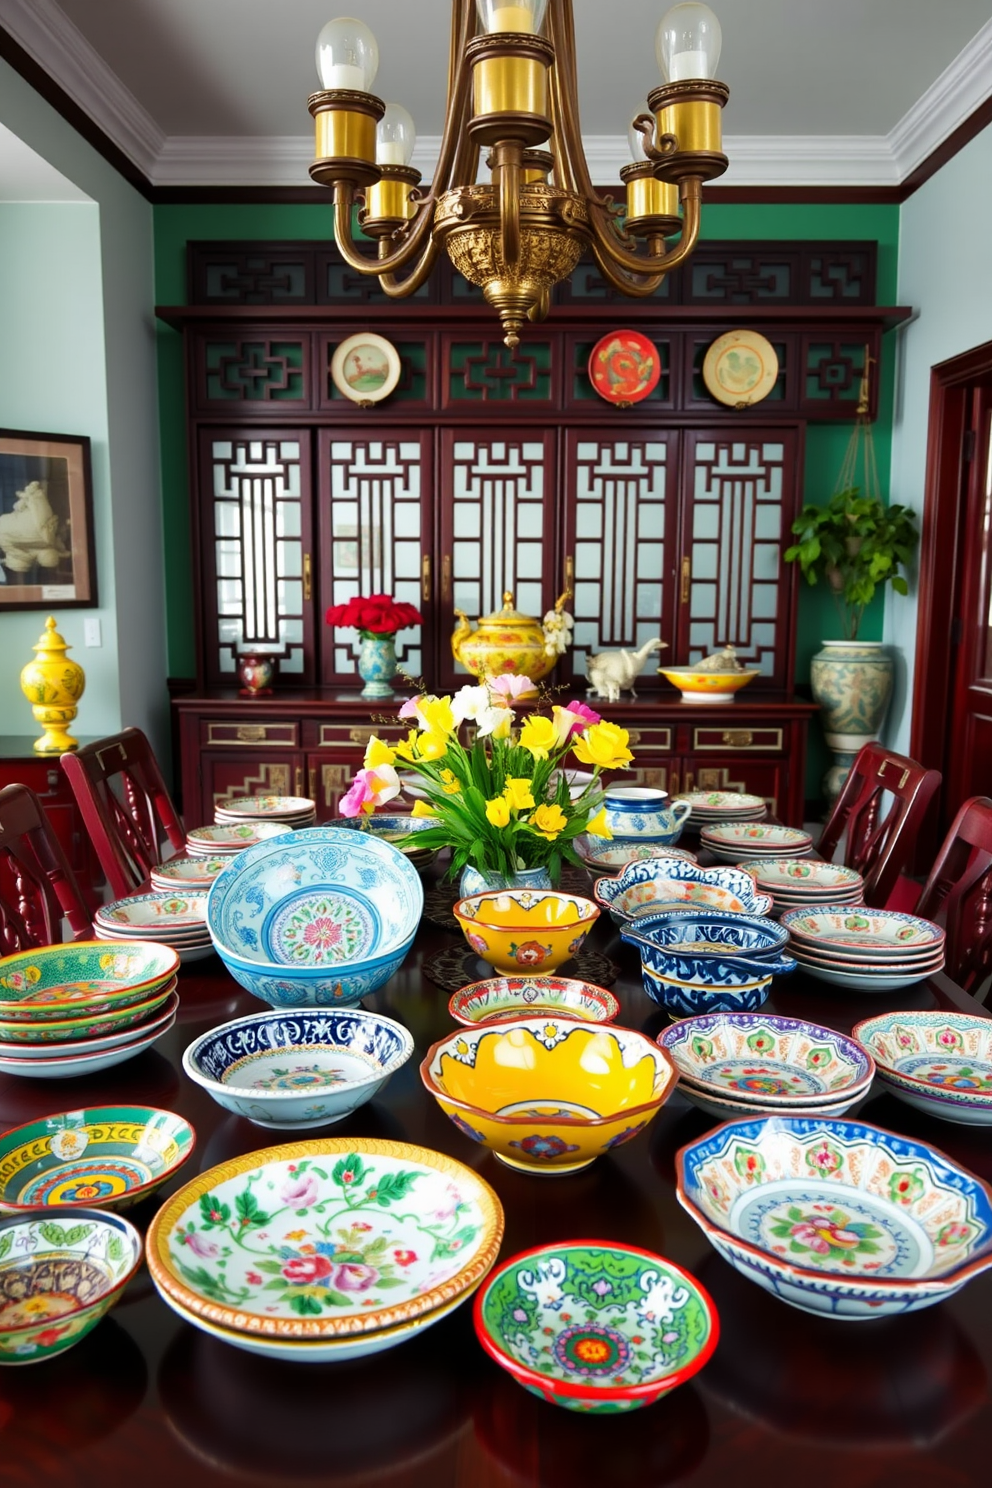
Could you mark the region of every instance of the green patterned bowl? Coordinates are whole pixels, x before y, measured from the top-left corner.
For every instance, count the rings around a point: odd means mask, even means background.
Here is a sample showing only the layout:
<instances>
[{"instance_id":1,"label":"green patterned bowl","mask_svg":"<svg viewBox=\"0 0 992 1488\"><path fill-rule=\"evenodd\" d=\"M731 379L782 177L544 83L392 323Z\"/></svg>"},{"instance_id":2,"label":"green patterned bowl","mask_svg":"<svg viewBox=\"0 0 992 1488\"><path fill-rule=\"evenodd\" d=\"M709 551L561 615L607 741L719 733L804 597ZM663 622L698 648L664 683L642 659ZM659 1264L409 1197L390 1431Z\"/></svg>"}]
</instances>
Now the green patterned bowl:
<instances>
[{"instance_id":1,"label":"green patterned bowl","mask_svg":"<svg viewBox=\"0 0 992 1488\"><path fill-rule=\"evenodd\" d=\"M490 1356L533 1394L573 1411L611 1415L651 1404L698 1372L713 1354L719 1335L718 1315L710 1297L694 1278L674 1263L650 1252L605 1241L575 1240L534 1249L517 1255L498 1268L476 1296L473 1318L479 1341Z\"/></svg>"},{"instance_id":2,"label":"green patterned bowl","mask_svg":"<svg viewBox=\"0 0 992 1488\"><path fill-rule=\"evenodd\" d=\"M180 963L176 951L163 944L137 940L119 941L92 940L35 948L0 959L0 1017L10 1020L49 1021L102 1013L144 1001L176 974Z\"/></svg>"},{"instance_id":3,"label":"green patterned bowl","mask_svg":"<svg viewBox=\"0 0 992 1488\"><path fill-rule=\"evenodd\" d=\"M23 1046L26 1055L31 1047L96 1039L126 1030L137 1030L139 1025L148 1020L169 1000L176 988L176 978L172 977L145 1000L101 1013L86 1013L73 1017L33 1021L22 1019L0 1020L0 1043Z\"/></svg>"},{"instance_id":4,"label":"green patterned bowl","mask_svg":"<svg viewBox=\"0 0 992 1488\"><path fill-rule=\"evenodd\" d=\"M142 1260L142 1238L132 1225L120 1217L94 1210L68 1208L48 1210L42 1215L16 1215L0 1221L0 1365L36 1363L60 1354L84 1337L116 1302Z\"/></svg>"}]
</instances>

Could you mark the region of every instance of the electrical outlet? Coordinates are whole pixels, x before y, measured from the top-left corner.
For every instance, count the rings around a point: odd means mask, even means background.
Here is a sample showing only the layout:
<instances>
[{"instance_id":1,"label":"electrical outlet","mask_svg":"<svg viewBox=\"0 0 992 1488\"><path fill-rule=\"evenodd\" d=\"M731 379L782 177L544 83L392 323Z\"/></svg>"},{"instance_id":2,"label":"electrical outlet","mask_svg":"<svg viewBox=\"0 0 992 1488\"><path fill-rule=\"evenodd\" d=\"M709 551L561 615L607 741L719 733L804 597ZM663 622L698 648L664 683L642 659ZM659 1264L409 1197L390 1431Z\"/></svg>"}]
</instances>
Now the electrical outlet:
<instances>
[{"instance_id":1,"label":"electrical outlet","mask_svg":"<svg viewBox=\"0 0 992 1488\"><path fill-rule=\"evenodd\" d=\"M102 647L102 630L100 618L86 618L84 622L84 643L86 647Z\"/></svg>"}]
</instances>

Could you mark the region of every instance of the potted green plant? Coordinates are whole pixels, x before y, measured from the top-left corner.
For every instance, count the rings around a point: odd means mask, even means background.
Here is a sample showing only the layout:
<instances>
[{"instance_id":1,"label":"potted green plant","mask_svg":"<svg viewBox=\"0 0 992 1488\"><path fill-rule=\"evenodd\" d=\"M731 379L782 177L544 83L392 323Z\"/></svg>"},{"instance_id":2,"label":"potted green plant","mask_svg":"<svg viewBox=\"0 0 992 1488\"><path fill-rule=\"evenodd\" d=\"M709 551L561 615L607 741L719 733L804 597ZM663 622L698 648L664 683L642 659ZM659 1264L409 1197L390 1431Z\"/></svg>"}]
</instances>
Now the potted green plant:
<instances>
[{"instance_id":1,"label":"potted green plant","mask_svg":"<svg viewBox=\"0 0 992 1488\"><path fill-rule=\"evenodd\" d=\"M877 495L863 495L857 486L845 485L823 507L807 504L791 528L798 540L784 552L785 562L797 562L811 586L823 579L829 587L841 617L843 640L825 640L811 664L811 685L814 698L821 706L825 739L837 757L823 783L829 800L837 795L855 754L864 743L877 739L893 692L893 660L881 643L859 640L858 635L865 610L881 586L889 582L895 591L906 595L909 589L901 571L910 562L919 539L914 513L903 505L885 505Z\"/></svg>"}]
</instances>

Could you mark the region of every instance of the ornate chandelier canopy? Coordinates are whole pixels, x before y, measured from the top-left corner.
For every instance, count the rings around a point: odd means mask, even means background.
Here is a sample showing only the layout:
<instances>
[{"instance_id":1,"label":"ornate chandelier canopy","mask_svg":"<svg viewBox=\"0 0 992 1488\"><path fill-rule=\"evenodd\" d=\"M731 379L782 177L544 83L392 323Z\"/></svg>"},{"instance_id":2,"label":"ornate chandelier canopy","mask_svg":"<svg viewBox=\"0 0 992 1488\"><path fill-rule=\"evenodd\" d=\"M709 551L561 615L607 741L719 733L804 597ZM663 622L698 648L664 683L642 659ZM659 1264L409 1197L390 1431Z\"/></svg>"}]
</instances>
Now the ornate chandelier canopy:
<instances>
[{"instance_id":1,"label":"ornate chandelier canopy","mask_svg":"<svg viewBox=\"0 0 992 1488\"><path fill-rule=\"evenodd\" d=\"M377 276L388 296L410 296L428 278L442 246L457 270L479 287L501 318L506 345L515 347L525 322L544 319L554 285L569 277L584 252L591 250L608 282L628 296L647 297L692 251L699 235L702 185L726 171L728 161L722 151L721 114L729 89L714 78L721 42L720 23L705 4L683 2L668 12L657 30L656 52L665 83L654 89L628 130L633 160L621 173L627 200L621 205L595 191L582 146L572 0L454 0L446 114L435 178L427 189L410 163L416 136L409 112L370 93L378 65L378 45L363 22L345 17L327 23L317 41L317 62L323 88L308 100L317 138L311 177L334 190L335 241L346 262L360 273ZM367 257L353 235L353 206L360 201L360 229L378 242L378 258ZM481 151L490 180L478 182Z\"/></svg>"}]
</instances>

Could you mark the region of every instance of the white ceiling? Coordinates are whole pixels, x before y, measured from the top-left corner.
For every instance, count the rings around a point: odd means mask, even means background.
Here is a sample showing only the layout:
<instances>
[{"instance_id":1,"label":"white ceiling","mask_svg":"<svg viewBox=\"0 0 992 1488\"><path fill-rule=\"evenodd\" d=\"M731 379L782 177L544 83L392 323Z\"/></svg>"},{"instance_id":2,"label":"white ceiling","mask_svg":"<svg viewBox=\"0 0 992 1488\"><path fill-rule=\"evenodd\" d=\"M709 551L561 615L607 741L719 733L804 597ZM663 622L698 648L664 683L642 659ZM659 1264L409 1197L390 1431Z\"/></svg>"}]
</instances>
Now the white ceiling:
<instances>
[{"instance_id":1,"label":"white ceiling","mask_svg":"<svg viewBox=\"0 0 992 1488\"><path fill-rule=\"evenodd\" d=\"M310 125L305 99L318 85L313 59L315 35L336 10L333 0L38 0L0 0L0 21L155 182L305 184ZM719 73L732 89L724 125L734 166L728 182L895 184L992 90L992 0L715 0L725 39ZM624 134L633 110L659 79L653 57L653 34L665 5L641 0L575 0L583 128L598 179L627 159ZM374 91L409 106L423 142L424 163L442 126L450 0L346 0L377 34L382 59Z\"/></svg>"}]
</instances>

